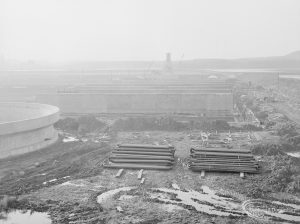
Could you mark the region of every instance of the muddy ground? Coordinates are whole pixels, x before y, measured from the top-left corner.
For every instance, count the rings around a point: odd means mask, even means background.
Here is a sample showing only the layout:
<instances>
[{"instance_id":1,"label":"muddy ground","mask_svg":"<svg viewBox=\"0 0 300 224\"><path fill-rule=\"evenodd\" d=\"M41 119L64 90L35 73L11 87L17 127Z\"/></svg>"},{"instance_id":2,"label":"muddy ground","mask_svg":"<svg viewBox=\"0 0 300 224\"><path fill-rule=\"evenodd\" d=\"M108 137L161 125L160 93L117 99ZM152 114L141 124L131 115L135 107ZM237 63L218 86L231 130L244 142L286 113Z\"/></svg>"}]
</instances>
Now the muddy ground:
<instances>
[{"instance_id":1,"label":"muddy ground","mask_svg":"<svg viewBox=\"0 0 300 224\"><path fill-rule=\"evenodd\" d=\"M168 223L260 223L245 214L237 217L212 215L201 212L190 206L176 205L149 198L149 192L156 188L166 188L171 189L176 186L184 190L190 190L201 191L202 186L206 186L218 193L230 198L238 203L239 211L242 211L241 205L245 200L249 199L246 195L245 183L251 179L251 175L246 175L246 179L241 179L238 173L207 173L205 177L201 179L199 173L192 172L188 169L187 162L190 147L199 145L200 131L194 132L189 131L181 132L151 131L143 132L119 132L105 142L97 142L90 140L63 143L61 138L59 142L48 148L6 160L0 160L0 195L8 195L16 197L8 207L32 209L36 211L45 211L49 213L53 223ZM137 177L138 170L126 170L121 178L115 178L116 170L103 168L102 164L108 157L110 152L115 144L124 142L133 143L171 144L176 147L176 164L171 171L144 171L145 183L141 185ZM109 190L130 186L138 188L132 194L137 197L120 199L120 193L101 204L97 204L97 196ZM252 134L249 140L249 133L237 133L243 137L235 141L235 147L246 148L257 141L257 135L272 141L272 136L265 132ZM284 193L283 198L300 202L298 197ZM117 212L117 208L122 209ZM274 194L273 198L278 197Z\"/></svg>"}]
</instances>

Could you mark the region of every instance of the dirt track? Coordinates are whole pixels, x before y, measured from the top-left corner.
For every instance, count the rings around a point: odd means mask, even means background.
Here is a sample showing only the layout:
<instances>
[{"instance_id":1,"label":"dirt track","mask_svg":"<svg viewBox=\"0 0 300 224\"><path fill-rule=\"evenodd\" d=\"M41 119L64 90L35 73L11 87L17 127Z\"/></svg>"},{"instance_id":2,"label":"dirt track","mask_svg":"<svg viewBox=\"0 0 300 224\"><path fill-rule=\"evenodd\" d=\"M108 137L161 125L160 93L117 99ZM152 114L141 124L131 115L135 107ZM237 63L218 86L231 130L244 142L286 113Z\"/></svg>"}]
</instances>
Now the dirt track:
<instances>
[{"instance_id":1,"label":"dirt track","mask_svg":"<svg viewBox=\"0 0 300 224\"><path fill-rule=\"evenodd\" d=\"M13 195L18 195L31 192L49 185L66 181L67 179L71 179L91 176L99 174L102 170L101 163L110 149L105 143L71 143L58 143L42 150L30 153L20 156L12 158L8 161L3 159L0 163L0 167L2 179L0 185L0 195L6 194ZM57 181L52 181L53 179L57 179Z\"/></svg>"}]
</instances>

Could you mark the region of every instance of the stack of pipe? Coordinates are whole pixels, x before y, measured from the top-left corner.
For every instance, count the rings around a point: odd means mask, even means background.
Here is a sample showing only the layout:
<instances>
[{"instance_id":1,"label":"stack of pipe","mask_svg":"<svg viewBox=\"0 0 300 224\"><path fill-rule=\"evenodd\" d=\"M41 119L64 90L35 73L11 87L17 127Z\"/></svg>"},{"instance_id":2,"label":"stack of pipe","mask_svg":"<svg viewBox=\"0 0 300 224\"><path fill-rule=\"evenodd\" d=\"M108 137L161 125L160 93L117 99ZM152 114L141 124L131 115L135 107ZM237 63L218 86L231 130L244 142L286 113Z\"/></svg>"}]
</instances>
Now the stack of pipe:
<instances>
[{"instance_id":1,"label":"stack of pipe","mask_svg":"<svg viewBox=\"0 0 300 224\"><path fill-rule=\"evenodd\" d=\"M173 146L165 145L157 145L135 144L120 144L113 150L109 158L109 163L104 165L104 167L111 168L119 168L142 169L165 170L172 169L174 162L174 156L175 150Z\"/></svg>"},{"instance_id":2,"label":"stack of pipe","mask_svg":"<svg viewBox=\"0 0 300 224\"><path fill-rule=\"evenodd\" d=\"M235 149L219 148L201 148L199 149L191 148L190 153L189 166L191 170L196 171L209 171L230 172L259 173L259 167L257 162L254 158L250 150Z\"/></svg>"}]
</instances>

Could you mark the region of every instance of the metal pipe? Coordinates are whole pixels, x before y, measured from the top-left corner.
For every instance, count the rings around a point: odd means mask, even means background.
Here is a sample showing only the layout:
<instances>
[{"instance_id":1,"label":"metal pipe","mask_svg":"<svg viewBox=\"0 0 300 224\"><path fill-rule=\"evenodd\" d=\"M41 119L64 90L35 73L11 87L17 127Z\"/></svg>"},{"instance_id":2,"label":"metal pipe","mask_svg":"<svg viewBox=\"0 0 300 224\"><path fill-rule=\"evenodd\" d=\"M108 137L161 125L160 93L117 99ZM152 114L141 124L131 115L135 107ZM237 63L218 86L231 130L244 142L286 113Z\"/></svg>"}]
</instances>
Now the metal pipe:
<instances>
[{"instance_id":1,"label":"metal pipe","mask_svg":"<svg viewBox=\"0 0 300 224\"><path fill-rule=\"evenodd\" d=\"M211 161L218 160L235 161L257 161L253 158L247 157L238 158L224 157L198 157L190 156L190 160L195 159L193 160L204 161Z\"/></svg>"},{"instance_id":2,"label":"metal pipe","mask_svg":"<svg viewBox=\"0 0 300 224\"><path fill-rule=\"evenodd\" d=\"M197 158L232 158L247 159L254 159L254 157L252 156L238 156L230 155L224 156L226 155L221 156L217 155L201 154L191 154L190 157Z\"/></svg>"},{"instance_id":3,"label":"metal pipe","mask_svg":"<svg viewBox=\"0 0 300 224\"><path fill-rule=\"evenodd\" d=\"M253 169L257 169L257 167L252 166L251 164L251 166L244 164L246 165L240 164L242 165L234 164L202 164L196 165L190 164L189 167L240 167L238 168L243 167L245 167Z\"/></svg>"},{"instance_id":4,"label":"metal pipe","mask_svg":"<svg viewBox=\"0 0 300 224\"><path fill-rule=\"evenodd\" d=\"M121 151L123 152L116 151L111 152L114 154L128 154L143 155L150 155L165 156L173 156L173 154L171 153L166 153L150 152L145 152L129 151Z\"/></svg>"},{"instance_id":5,"label":"metal pipe","mask_svg":"<svg viewBox=\"0 0 300 224\"><path fill-rule=\"evenodd\" d=\"M169 149L154 149L146 148L148 149L144 148L116 148L113 150L120 151L141 151L156 152L169 152L174 153L174 151Z\"/></svg>"},{"instance_id":6,"label":"metal pipe","mask_svg":"<svg viewBox=\"0 0 300 224\"><path fill-rule=\"evenodd\" d=\"M219 168L210 168L204 167L202 168L194 168L190 170L195 171L196 171L200 172L204 170L205 171L211 171L226 172L237 172L252 173L259 173L259 170L245 169L233 169L229 168L223 169L222 170Z\"/></svg>"},{"instance_id":7,"label":"metal pipe","mask_svg":"<svg viewBox=\"0 0 300 224\"><path fill-rule=\"evenodd\" d=\"M207 164L229 164L227 165L236 164L245 164L253 166L258 166L258 164L256 163L251 162L235 161L229 161L231 162L225 161L190 161L189 165L190 164L198 165Z\"/></svg>"},{"instance_id":8,"label":"metal pipe","mask_svg":"<svg viewBox=\"0 0 300 224\"><path fill-rule=\"evenodd\" d=\"M107 168L114 168L121 169L119 168L136 169L143 169L160 170L168 170L172 169L172 166L153 165L149 165L135 164L123 164L119 163L117 164L104 164L103 166Z\"/></svg>"},{"instance_id":9,"label":"metal pipe","mask_svg":"<svg viewBox=\"0 0 300 224\"><path fill-rule=\"evenodd\" d=\"M220 156L218 157L230 157L228 156L235 157L248 157L252 158L254 156L250 154L231 153L222 153L210 152L204 153L206 152L196 152L192 154L194 155L211 157L215 156L216 157Z\"/></svg>"},{"instance_id":10,"label":"metal pipe","mask_svg":"<svg viewBox=\"0 0 300 224\"><path fill-rule=\"evenodd\" d=\"M118 144L118 147L121 148L149 148L164 149L168 149L173 148L174 150L174 147L173 146L165 145L158 145L142 144Z\"/></svg>"},{"instance_id":11,"label":"metal pipe","mask_svg":"<svg viewBox=\"0 0 300 224\"><path fill-rule=\"evenodd\" d=\"M252 171L258 170L258 169L254 167L244 166L235 166L219 165L206 165L208 166L202 165L204 166L190 166L191 169L201 169L199 170L213 169L222 171L223 170L233 169L246 170L254 170Z\"/></svg>"},{"instance_id":12,"label":"metal pipe","mask_svg":"<svg viewBox=\"0 0 300 224\"><path fill-rule=\"evenodd\" d=\"M256 170L260 167L258 166L254 166L247 164L234 164L236 165L232 164L233 165L229 164L203 164L199 165L190 165L188 166L192 169L193 168L208 167L212 167L217 168L221 170L221 169L225 169L222 167L238 168L240 169L243 168L251 169Z\"/></svg>"},{"instance_id":13,"label":"metal pipe","mask_svg":"<svg viewBox=\"0 0 300 224\"><path fill-rule=\"evenodd\" d=\"M230 159L219 157L221 158L212 158L214 159L210 158L190 158L189 161L200 161L198 162L205 161L209 161L207 162L216 161L220 161L233 162L237 161L242 162L257 162L256 160L252 159L246 159L248 158L244 159L243 158L241 159Z\"/></svg>"},{"instance_id":14,"label":"metal pipe","mask_svg":"<svg viewBox=\"0 0 300 224\"><path fill-rule=\"evenodd\" d=\"M108 159L112 162L117 163L139 163L143 164L146 163L159 164L163 164L167 165L169 164L173 164L173 162L166 160L142 160L126 159L110 159L112 158Z\"/></svg>"},{"instance_id":15,"label":"metal pipe","mask_svg":"<svg viewBox=\"0 0 300 224\"><path fill-rule=\"evenodd\" d=\"M256 169L256 167L254 167L251 165L252 166L247 165L231 164L200 164L196 165L190 164L189 167L246 167Z\"/></svg>"},{"instance_id":16,"label":"metal pipe","mask_svg":"<svg viewBox=\"0 0 300 224\"><path fill-rule=\"evenodd\" d=\"M191 148L190 152L222 152L227 153L225 152L232 153L250 153L251 155L251 151L249 150L232 149L220 148Z\"/></svg>"},{"instance_id":17,"label":"metal pipe","mask_svg":"<svg viewBox=\"0 0 300 224\"><path fill-rule=\"evenodd\" d=\"M222 165L227 166L247 166L257 168L260 166L258 164L246 163L228 163L220 162L216 162L214 163L189 163L189 166L207 166L214 165L218 166Z\"/></svg>"},{"instance_id":18,"label":"metal pipe","mask_svg":"<svg viewBox=\"0 0 300 224\"><path fill-rule=\"evenodd\" d=\"M129 156L125 155L125 156L120 155L114 156L115 155L111 156L110 157L110 158L117 159L145 159L160 160L167 160L174 161L174 157L164 156L138 156L132 155L134 156L127 155Z\"/></svg>"}]
</instances>

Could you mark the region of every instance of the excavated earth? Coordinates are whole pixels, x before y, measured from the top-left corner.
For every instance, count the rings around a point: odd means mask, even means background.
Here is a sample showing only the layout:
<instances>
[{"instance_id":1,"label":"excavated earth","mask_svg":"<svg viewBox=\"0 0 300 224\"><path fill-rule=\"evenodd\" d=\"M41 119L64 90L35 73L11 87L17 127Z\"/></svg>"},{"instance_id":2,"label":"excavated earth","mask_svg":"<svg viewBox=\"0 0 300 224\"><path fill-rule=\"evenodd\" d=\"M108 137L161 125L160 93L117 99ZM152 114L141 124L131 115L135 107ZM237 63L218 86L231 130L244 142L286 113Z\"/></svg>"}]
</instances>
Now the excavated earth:
<instances>
[{"instance_id":1,"label":"excavated earth","mask_svg":"<svg viewBox=\"0 0 300 224\"><path fill-rule=\"evenodd\" d=\"M6 209L27 209L40 212L47 212L53 223L137 223L141 224L162 223L260 223L261 220L251 217L243 209L243 202L252 199L245 196L244 182L251 175L246 175L246 179L241 179L238 173L207 173L205 178L200 178L200 174L188 170L187 161L190 147L199 145L200 131L196 132L186 131L187 132L144 131L142 132L119 132L107 137L105 141L96 141L92 138L75 136L67 140L61 138L59 142L43 150L0 161L0 198L7 198ZM120 178L115 177L118 170L102 168L102 163L107 160L109 154L117 143L127 143L173 144L176 148L176 163L173 169L169 171L144 171L145 183L141 184L137 176L139 170L126 170ZM250 140L246 137L235 144L249 146ZM300 199L287 193L284 197L300 203ZM98 133L103 136L106 133Z\"/></svg>"}]
</instances>

